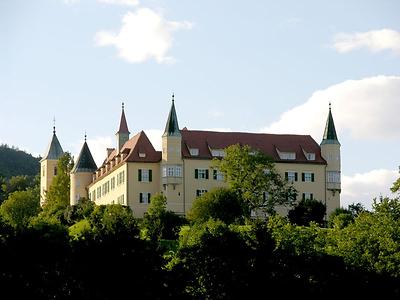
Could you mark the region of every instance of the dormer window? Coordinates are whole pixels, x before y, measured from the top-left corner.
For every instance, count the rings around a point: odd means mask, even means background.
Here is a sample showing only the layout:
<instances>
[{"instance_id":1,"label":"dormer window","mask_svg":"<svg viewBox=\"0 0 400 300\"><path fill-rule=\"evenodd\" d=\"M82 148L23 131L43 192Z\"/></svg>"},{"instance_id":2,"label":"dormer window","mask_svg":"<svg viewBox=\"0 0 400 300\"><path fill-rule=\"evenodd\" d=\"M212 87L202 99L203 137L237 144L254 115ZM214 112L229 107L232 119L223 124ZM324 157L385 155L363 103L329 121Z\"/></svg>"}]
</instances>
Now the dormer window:
<instances>
[{"instance_id":1,"label":"dormer window","mask_svg":"<svg viewBox=\"0 0 400 300\"><path fill-rule=\"evenodd\" d=\"M211 153L213 157L223 157L225 156L225 152L224 149L211 149Z\"/></svg>"},{"instance_id":2,"label":"dormer window","mask_svg":"<svg viewBox=\"0 0 400 300\"><path fill-rule=\"evenodd\" d=\"M198 156L199 154L199 149L197 148L190 148L189 151L190 151L190 155L193 156Z\"/></svg>"},{"instance_id":3,"label":"dormer window","mask_svg":"<svg viewBox=\"0 0 400 300\"><path fill-rule=\"evenodd\" d=\"M305 156L307 160L312 161L314 161L316 156L315 157L315 153L313 152L308 152L303 149L302 149Z\"/></svg>"},{"instance_id":4,"label":"dormer window","mask_svg":"<svg viewBox=\"0 0 400 300\"><path fill-rule=\"evenodd\" d=\"M282 152L278 150L280 149L276 148L278 154L280 158L280 159L285 160L295 160L296 158L296 153L294 152L286 152L288 151Z\"/></svg>"},{"instance_id":5,"label":"dormer window","mask_svg":"<svg viewBox=\"0 0 400 300\"><path fill-rule=\"evenodd\" d=\"M142 152L139 152L139 157L141 158L145 158L146 157L146 153Z\"/></svg>"}]
</instances>

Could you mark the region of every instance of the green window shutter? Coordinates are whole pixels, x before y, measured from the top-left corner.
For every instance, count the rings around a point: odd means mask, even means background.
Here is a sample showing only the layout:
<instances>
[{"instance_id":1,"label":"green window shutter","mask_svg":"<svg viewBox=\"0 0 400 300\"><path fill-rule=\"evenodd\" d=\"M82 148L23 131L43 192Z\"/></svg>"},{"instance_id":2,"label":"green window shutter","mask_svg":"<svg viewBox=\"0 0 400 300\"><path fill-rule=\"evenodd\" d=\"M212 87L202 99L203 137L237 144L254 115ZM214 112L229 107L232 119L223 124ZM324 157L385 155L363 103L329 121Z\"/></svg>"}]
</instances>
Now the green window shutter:
<instances>
[{"instance_id":1,"label":"green window shutter","mask_svg":"<svg viewBox=\"0 0 400 300\"><path fill-rule=\"evenodd\" d=\"M305 173L302 173L302 180L304 183L305 179Z\"/></svg>"},{"instance_id":2,"label":"green window shutter","mask_svg":"<svg viewBox=\"0 0 400 300\"><path fill-rule=\"evenodd\" d=\"M213 172L213 179L216 180L217 180L217 170L214 169Z\"/></svg>"},{"instance_id":3,"label":"green window shutter","mask_svg":"<svg viewBox=\"0 0 400 300\"><path fill-rule=\"evenodd\" d=\"M196 190L196 197L199 197L200 191L198 190Z\"/></svg>"},{"instance_id":4,"label":"green window shutter","mask_svg":"<svg viewBox=\"0 0 400 300\"><path fill-rule=\"evenodd\" d=\"M302 199L304 202L305 198L305 193L302 193Z\"/></svg>"},{"instance_id":5,"label":"green window shutter","mask_svg":"<svg viewBox=\"0 0 400 300\"><path fill-rule=\"evenodd\" d=\"M288 172L285 172L285 179L288 180Z\"/></svg>"},{"instance_id":6,"label":"green window shutter","mask_svg":"<svg viewBox=\"0 0 400 300\"><path fill-rule=\"evenodd\" d=\"M148 195L148 202L150 205L151 194L152 193L148 193L147 197Z\"/></svg>"},{"instance_id":7,"label":"green window shutter","mask_svg":"<svg viewBox=\"0 0 400 300\"><path fill-rule=\"evenodd\" d=\"M141 182L142 180L142 170L140 169L138 169L138 181Z\"/></svg>"},{"instance_id":8,"label":"green window shutter","mask_svg":"<svg viewBox=\"0 0 400 300\"><path fill-rule=\"evenodd\" d=\"M315 177L313 172L311 175L311 181L314 182L315 181Z\"/></svg>"},{"instance_id":9,"label":"green window shutter","mask_svg":"<svg viewBox=\"0 0 400 300\"><path fill-rule=\"evenodd\" d=\"M310 196L310 200L313 200L313 194L311 192Z\"/></svg>"},{"instance_id":10,"label":"green window shutter","mask_svg":"<svg viewBox=\"0 0 400 300\"><path fill-rule=\"evenodd\" d=\"M142 203L143 203L143 194L141 193L139 194L140 198L139 196L139 202Z\"/></svg>"},{"instance_id":11,"label":"green window shutter","mask_svg":"<svg viewBox=\"0 0 400 300\"><path fill-rule=\"evenodd\" d=\"M209 179L209 170L207 168L206 173L206 179Z\"/></svg>"},{"instance_id":12,"label":"green window shutter","mask_svg":"<svg viewBox=\"0 0 400 300\"><path fill-rule=\"evenodd\" d=\"M195 179L198 179L198 169L195 169Z\"/></svg>"},{"instance_id":13,"label":"green window shutter","mask_svg":"<svg viewBox=\"0 0 400 300\"><path fill-rule=\"evenodd\" d=\"M153 170L149 169L149 182L152 182L152 171Z\"/></svg>"},{"instance_id":14,"label":"green window shutter","mask_svg":"<svg viewBox=\"0 0 400 300\"><path fill-rule=\"evenodd\" d=\"M298 174L299 173L295 172L295 180L297 183L298 179Z\"/></svg>"}]
</instances>

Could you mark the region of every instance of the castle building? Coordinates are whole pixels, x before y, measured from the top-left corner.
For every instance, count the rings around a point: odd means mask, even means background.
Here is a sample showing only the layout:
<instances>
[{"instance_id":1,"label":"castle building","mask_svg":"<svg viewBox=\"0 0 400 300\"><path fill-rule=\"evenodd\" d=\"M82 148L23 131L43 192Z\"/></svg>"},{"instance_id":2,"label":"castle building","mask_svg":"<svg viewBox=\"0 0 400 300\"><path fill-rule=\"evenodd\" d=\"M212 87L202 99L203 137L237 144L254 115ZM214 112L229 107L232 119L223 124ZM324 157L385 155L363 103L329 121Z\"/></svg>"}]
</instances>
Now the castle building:
<instances>
[{"instance_id":1,"label":"castle building","mask_svg":"<svg viewBox=\"0 0 400 300\"><path fill-rule=\"evenodd\" d=\"M80 198L87 198L99 205L116 203L129 206L136 217L142 217L148 208L151 196L162 192L167 198L167 208L179 214L186 214L197 197L215 188L227 185L221 172L213 166L212 158L222 158L225 154L224 149L233 144L249 145L251 148L259 150L274 160L276 170L298 190L298 199L317 199L327 206L327 215L340 206L341 177L340 146L337 136L330 105L322 142L319 146L310 135L273 134L234 132L221 132L179 129L178 119L173 98L162 139L162 151L156 151L143 130L130 138L123 105L119 128L116 134L116 149L107 148L107 156L101 166L97 168L87 144L86 139L71 175L71 205L77 204ZM278 211L283 214L287 213L287 208L279 206ZM50 160L43 158L42 165L49 164ZM49 177L42 176L43 181L48 181ZM42 183L45 189L50 183Z\"/></svg>"}]
</instances>

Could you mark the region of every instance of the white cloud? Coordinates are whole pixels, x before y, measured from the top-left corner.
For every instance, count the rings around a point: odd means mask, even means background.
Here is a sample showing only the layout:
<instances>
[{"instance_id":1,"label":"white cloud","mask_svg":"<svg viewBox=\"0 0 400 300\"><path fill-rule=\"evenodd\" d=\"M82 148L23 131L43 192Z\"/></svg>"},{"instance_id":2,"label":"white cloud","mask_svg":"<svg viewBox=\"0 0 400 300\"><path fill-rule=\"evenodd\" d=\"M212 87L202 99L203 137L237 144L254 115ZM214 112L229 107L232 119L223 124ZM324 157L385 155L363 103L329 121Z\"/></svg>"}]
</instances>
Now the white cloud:
<instances>
[{"instance_id":1,"label":"white cloud","mask_svg":"<svg viewBox=\"0 0 400 300\"><path fill-rule=\"evenodd\" d=\"M68 5L71 5L76 3L80 1L81 0L64 0L63 2Z\"/></svg>"},{"instance_id":2,"label":"white cloud","mask_svg":"<svg viewBox=\"0 0 400 300\"><path fill-rule=\"evenodd\" d=\"M342 183L341 206L346 208L349 204L361 202L367 209L370 209L374 198L378 198L381 196L394 196L390 191L390 187L394 184L393 183L399 176L398 172L394 170L378 169L379 170L374 170L364 173L360 173L350 176L343 176Z\"/></svg>"},{"instance_id":3,"label":"white cloud","mask_svg":"<svg viewBox=\"0 0 400 300\"><path fill-rule=\"evenodd\" d=\"M390 29L383 29L379 30L374 30L366 32L348 33L340 33L335 35L333 41L333 47L340 53L345 53L361 48L366 48L373 52L377 52L385 50L391 50L396 53L400 55L400 32Z\"/></svg>"},{"instance_id":4,"label":"white cloud","mask_svg":"<svg viewBox=\"0 0 400 300\"><path fill-rule=\"evenodd\" d=\"M98 2L108 4L122 5L131 6L135 6L139 5L139 0L97 0Z\"/></svg>"},{"instance_id":5,"label":"white cloud","mask_svg":"<svg viewBox=\"0 0 400 300\"><path fill-rule=\"evenodd\" d=\"M328 102L332 101L332 111L335 122L336 129L340 137L343 132L349 132L352 137L360 139L379 138L400 138L400 119L398 116L400 109L400 76L377 76L358 80L349 80L315 92L312 95L305 103L285 112L280 116L279 120L266 127L261 130L262 132L277 133L286 133L311 134L318 141L321 139L325 125L328 109Z\"/></svg>"},{"instance_id":6,"label":"white cloud","mask_svg":"<svg viewBox=\"0 0 400 300\"><path fill-rule=\"evenodd\" d=\"M155 149L155 150L160 151L162 150L162 135L164 131L159 129L146 129L148 130L144 130L144 131Z\"/></svg>"},{"instance_id":7,"label":"white cloud","mask_svg":"<svg viewBox=\"0 0 400 300\"><path fill-rule=\"evenodd\" d=\"M122 26L118 33L107 31L100 31L96 33L95 38L96 45L101 46L116 46L119 57L131 63L140 63L154 58L158 63L170 63L174 62L174 58L167 55L172 46L174 41L172 36L173 32L183 29L192 29L192 24L186 21L180 22L166 20L162 15L148 8L140 8L133 12L129 12L125 14L122 20Z\"/></svg>"},{"instance_id":8,"label":"white cloud","mask_svg":"<svg viewBox=\"0 0 400 300\"><path fill-rule=\"evenodd\" d=\"M209 112L208 110L208 115L213 118L217 118L216 119L220 118L224 116L224 112L216 110L210 110Z\"/></svg>"}]
</instances>

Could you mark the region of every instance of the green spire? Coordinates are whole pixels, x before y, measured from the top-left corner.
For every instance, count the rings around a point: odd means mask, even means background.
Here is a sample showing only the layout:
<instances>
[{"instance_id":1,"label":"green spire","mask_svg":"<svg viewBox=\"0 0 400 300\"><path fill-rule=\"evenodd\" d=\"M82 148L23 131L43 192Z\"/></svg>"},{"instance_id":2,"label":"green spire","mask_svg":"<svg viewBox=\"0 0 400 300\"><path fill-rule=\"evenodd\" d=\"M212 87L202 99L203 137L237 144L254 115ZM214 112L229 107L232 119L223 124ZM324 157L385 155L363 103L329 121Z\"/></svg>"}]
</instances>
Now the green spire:
<instances>
[{"instance_id":1,"label":"green spire","mask_svg":"<svg viewBox=\"0 0 400 300\"><path fill-rule=\"evenodd\" d=\"M93 172L97 170L97 167L95 162L90 151L86 141L86 133L85 135L85 141L82 148L77 160L77 161L73 169L72 168L72 173L83 172Z\"/></svg>"},{"instance_id":2,"label":"green spire","mask_svg":"<svg viewBox=\"0 0 400 300\"><path fill-rule=\"evenodd\" d=\"M326 144L340 144L338 140L336 132L332 114L331 109L331 103L329 103L329 112L323 137L323 139L321 143L321 145Z\"/></svg>"},{"instance_id":3,"label":"green spire","mask_svg":"<svg viewBox=\"0 0 400 300\"><path fill-rule=\"evenodd\" d=\"M167 121L165 129L163 136L181 136L181 134L179 128L177 116L174 103L174 93L172 96L172 104L169 115Z\"/></svg>"}]
</instances>

